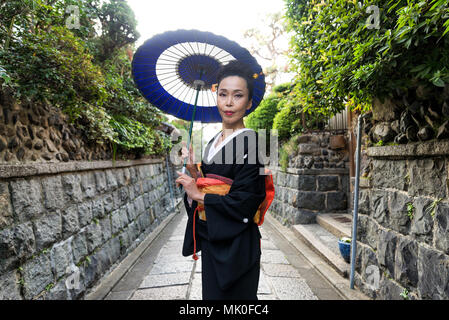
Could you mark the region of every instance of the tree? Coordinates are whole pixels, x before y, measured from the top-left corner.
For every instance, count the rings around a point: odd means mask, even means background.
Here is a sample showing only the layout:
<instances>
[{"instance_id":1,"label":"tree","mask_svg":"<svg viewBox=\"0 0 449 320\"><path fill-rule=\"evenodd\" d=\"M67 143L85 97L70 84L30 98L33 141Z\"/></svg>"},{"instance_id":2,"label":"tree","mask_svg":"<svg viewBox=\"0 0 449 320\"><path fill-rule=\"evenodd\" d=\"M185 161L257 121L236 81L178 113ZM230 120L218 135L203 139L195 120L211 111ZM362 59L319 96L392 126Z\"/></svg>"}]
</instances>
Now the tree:
<instances>
[{"instance_id":1,"label":"tree","mask_svg":"<svg viewBox=\"0 0 449 320\"><path fill-rule=\"evenodd\" d=\"M288 64L280 64L281 57L287 57L287 48L283 49L284 47L281 42L286 32L286 24L281 13L268 14L264 20L267 21L267 27L262 30L254 28L249 29L244 32L244 37L251 41L249 50L251 54L259 57L271 63L271 65L263 70L264 73L268 91L270 91L277 82L279 77L280 73L288 71Z\"/></svg>"}]
</instances>

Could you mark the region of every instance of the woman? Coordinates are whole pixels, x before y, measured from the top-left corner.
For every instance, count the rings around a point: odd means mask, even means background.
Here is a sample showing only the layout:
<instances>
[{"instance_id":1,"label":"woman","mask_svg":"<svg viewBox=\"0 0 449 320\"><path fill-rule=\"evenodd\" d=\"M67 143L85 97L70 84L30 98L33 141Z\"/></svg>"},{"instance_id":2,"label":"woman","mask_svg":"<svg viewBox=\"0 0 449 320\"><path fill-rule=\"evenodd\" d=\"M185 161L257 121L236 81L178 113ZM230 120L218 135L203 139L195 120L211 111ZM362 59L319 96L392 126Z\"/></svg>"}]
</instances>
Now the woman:
<instances>
[{"instance_id":1,"label":"woman","mask_svg":"<svg viewBox=\"0 0 449 320\"><path fill-rule=\"evenodd\" d=\"M222 129L206 146L201 163L201 172L192 164L186 166L192 177L178 172L177 185L182 184L185 190L184 201L188 215L188 219L183 248L183 255L188 256L201 250L203 299L208 300L234 299L245 300L257 300L257 292L259 279L261 250L260 245L261 236L257 224L252 221L259 206L265 198L265 184L264 167L260 159L258 149L257 133L253 130L245 128L243 120L246 110L251 109L254 75L247 66L237 61L233 61L222 67L218 74L217 106L222 118ZM227 195L204 193L199 190L196 184L196 179L201 176L219 178L232 184ZM204 205L205 217L200 218L198 214L193 214L198 204ZM194 163L191 155L189 163Z\"/></svg>"}]
</instances>

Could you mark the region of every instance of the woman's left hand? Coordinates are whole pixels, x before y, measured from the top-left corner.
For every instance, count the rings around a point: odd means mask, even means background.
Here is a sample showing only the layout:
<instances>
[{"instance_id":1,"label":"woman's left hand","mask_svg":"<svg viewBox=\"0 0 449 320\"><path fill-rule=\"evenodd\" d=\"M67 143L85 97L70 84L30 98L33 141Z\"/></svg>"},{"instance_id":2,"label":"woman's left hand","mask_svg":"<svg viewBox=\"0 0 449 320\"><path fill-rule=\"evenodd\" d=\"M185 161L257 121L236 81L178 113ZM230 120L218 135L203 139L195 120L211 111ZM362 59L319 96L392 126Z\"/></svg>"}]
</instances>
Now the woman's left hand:
<instances>
[{"instance_id":1,"label":"woman's left hand","mask_svg":"<svg viewBox=\"0 0 449 320\"><path fill-rule=\"evenodd\" d=\"M197 187L195 179L189 176L188 175L178 171L176 171L179 176L175 181L177 185L178 188L180 184L182 184L188 196L194 200L203 203L204 199L204 193L199 191L198 187Z\"/></svg>"}]
</instances>

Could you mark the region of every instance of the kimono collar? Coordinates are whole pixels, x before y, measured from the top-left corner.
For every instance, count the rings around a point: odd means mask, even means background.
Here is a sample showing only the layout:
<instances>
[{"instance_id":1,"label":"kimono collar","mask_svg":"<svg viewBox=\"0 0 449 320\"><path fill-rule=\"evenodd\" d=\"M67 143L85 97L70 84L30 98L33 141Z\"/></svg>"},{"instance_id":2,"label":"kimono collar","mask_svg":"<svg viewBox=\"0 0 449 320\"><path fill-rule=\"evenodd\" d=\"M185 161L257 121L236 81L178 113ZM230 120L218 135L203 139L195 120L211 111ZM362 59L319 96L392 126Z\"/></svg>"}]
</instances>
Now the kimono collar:
<instances>
[{"instance_id":1,"label":"kimono collar","mask_svg":"<svg viewBox=\"0 0 449 320\"><path fill-rule=\"evenodd\" d=\"M215 145L223 130L219 131L215 137L209 143L205 150L203 157L204 159L204 156L207 156L207 162L210 162L215 155L230 141L236 136L244 131L253 130L249 128L242 128L236 130L223 141L221 143L216 149Z\"/></svg>"}]
</instances>

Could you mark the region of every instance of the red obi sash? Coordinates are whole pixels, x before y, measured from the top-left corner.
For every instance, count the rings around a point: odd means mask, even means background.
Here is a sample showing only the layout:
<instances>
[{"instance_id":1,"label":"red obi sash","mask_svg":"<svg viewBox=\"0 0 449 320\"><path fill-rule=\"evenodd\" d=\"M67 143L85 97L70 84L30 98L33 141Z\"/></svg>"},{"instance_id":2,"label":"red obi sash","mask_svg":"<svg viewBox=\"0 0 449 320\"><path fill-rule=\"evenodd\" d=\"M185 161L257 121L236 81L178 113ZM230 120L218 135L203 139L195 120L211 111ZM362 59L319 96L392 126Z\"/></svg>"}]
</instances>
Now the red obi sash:
<instances>
[{"instance_id":1,"label":"red obi sash","mask_svg":"<svg viewBox=\"0 0 449 320\"><path fill-rule=\"evenodd\" d=\"M197 178L196 183L198 188L201 192L214 194L225 195L228 193L231 187L233 180L216 174L206 174L205 178L200 167L202 163L198 163L197 166L198 170L203 177ZM265 214L273 201L275 192L274 187L273 178L270 170L265 167L265 186L266 196L258 208L254 216L253 221L260 227L263 223ZM195 216L197 212L200 220L207 221L205 209L203 204L198 203L193 215L193 230L194 248L193 259L197 261L196 249L195 226Z\"/></svg>"}]
</instances>

